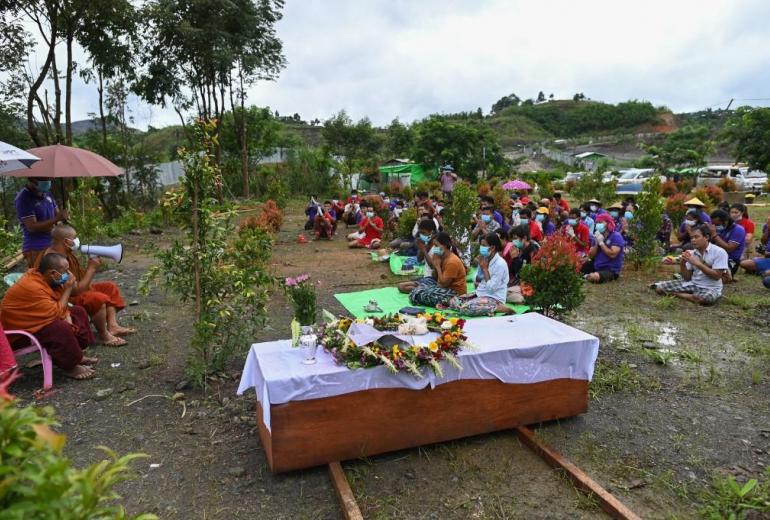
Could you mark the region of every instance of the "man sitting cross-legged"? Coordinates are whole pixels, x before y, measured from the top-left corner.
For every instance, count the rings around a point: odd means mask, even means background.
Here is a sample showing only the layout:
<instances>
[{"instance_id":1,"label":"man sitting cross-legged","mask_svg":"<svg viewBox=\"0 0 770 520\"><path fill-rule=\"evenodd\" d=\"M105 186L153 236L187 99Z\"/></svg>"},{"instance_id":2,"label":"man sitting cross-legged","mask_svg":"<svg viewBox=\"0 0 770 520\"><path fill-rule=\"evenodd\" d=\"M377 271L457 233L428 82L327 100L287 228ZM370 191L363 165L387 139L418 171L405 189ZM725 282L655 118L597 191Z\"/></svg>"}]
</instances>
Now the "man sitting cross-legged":
<instances>
[{"instance_id":1,"label":"man sitting cross-legged","mask_svg":"<svg viewBox=\"0 0 770 520\"><path fill-rule=\"evenodd\" d=\"M710 242L710 230L708 225L701 225L691 229L690 236L694 249L690 250L685 250L682 254L680 269L683 280L673 280L657 282L650 286L660 295L672 295L689 301L706 305L715 303L721 296L723 285L722 277L729 270L728 255L724 249Z\"/></svg>"},{"instance_id":2,"label":"man sitting cross-legged","mask_svg":"<svg viewBox=\"0 0 770 520\"><path fill-rule=\"evenodd\" d=\"M40 260L39 267L30 269L13 285L9 288L0 304L0 321L6 330L23 330L34 335L51 357L54 364L61 368L67 376L78 380L89 379L95 375L92 366L98 359L84 356L83 351L94 339L85 310L79 306L68 306L71 293L78 283L69 270L69 265L65 257L57 253L46 253Z\"/></svg>"},{"instance_id":3,"label":"man sitting cross-legged","mask_svg":"<svg viewBox=\"0 0 770 520\"><path fill-rule=\"evenodd\" d=\"M82 269L79 260L72 252L80 245L75 229L68 225L57 225L52 231L52 245L46 252L53 252L63 255L68 260L70 270L78 281L73 288L70 302L83 307L91 318L97 330L101 343L107 346L122 346L127 343L121 336L133 334L136 330L120 326L117 321L117 312L125 308L125 303L117 285L112 281L93 282L94 276L101 262L97 256L89 258L86 269Z\"/></svg>"}]
</instances>

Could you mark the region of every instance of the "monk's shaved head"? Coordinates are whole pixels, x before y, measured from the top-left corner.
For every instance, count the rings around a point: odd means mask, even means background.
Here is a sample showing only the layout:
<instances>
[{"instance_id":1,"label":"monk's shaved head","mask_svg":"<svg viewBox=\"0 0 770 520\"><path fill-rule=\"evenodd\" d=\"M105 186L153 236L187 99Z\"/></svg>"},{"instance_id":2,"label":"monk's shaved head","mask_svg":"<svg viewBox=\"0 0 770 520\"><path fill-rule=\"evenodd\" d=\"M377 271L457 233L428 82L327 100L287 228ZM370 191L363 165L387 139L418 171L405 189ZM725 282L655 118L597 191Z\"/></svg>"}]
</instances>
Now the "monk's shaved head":
<instances>
[{"instance_id":1,"label":"monk's shaved head","mask_svg":"<svg viewBox=\"0 0 770 520\"><path fill-rule=\"evenodd\" d=\"M55 270L61 272L68 270L68 264L66 257L58 253L49 253L44 255L40 262L38 269L39 273L45 273L51 270Z\"/></svg>"},{"instance_id":2,"label":"monk's shaved head","mask_svg":"<svg viewBox=\"0 0 770 520\"><path fill-rule=\"evenodd\" d=\"M66 239L71 238L75 238L77 234L76 230L72 226L65 224L59 224L54 226L51 232L52 237L54 241L61 242Z\"/></svg>"}]
</instances>

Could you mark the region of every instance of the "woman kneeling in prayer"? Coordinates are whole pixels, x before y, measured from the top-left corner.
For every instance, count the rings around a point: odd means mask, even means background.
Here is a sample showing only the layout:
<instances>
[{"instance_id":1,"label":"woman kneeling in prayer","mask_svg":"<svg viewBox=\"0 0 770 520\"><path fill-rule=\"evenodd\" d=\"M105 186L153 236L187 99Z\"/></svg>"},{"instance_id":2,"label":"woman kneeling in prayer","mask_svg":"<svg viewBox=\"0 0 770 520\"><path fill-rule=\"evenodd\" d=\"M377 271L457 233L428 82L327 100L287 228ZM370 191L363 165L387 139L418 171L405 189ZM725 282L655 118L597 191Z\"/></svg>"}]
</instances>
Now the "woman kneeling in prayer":
<instances>
[{"instance_id":1,"label":"woman kneeling in prayer","mask_svg":"<svg viewBox=\"0 0 770 520\"><path fill-rule=\"evenodd\" d=\"M489 233L481 238L478 260L478 273L475 283L476 289L473 293L453 298L448 302L448 307L463 315L474 316L493 315L497 312L509 314L514 311L505 305L509 278L509 270L507 264L500 255L502 244L496 233Z\"/></svg>"},{"instance_id":2,"label":"woman kneeling in prayer","mask_svg":"<svg viewBox=\"0 0 770 520\"><path fill-rule=\"evenodd\" d=\"M432 276L419 279L416 286L410 293L409 297L412 304L433 307L454 297L463 295L467 292L466 275L466 270L453 245L450 236L444 232L440 232L434 236L430 253L425 258L432 268Z\"/></svg>"}]
</instances>

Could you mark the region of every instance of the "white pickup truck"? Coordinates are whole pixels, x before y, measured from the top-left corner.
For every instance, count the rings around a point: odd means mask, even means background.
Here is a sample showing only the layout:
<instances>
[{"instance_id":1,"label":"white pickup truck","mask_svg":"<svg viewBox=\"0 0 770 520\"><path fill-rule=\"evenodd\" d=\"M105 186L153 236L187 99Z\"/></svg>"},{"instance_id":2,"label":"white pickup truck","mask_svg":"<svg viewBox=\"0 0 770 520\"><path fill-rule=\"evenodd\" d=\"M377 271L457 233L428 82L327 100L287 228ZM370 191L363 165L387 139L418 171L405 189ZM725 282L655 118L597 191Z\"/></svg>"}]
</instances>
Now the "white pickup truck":
<instances>
[{"instance_id":1,"label":"white pickup truck","mask_svg":"<svg viewBox=\"0 0 770 520\"><path fill-rule=\"evenodd\" d=\"M762 192L764 185L768 182L768 177L766 173L758 170L751 170L747 167L734 165L711 165L703 168L699 171L697 179L697 186L702 187L712 185L717 185L722 178L728 177L735 181L737 191L742 191L758 193Z\"/></svg>"}]
</instances>

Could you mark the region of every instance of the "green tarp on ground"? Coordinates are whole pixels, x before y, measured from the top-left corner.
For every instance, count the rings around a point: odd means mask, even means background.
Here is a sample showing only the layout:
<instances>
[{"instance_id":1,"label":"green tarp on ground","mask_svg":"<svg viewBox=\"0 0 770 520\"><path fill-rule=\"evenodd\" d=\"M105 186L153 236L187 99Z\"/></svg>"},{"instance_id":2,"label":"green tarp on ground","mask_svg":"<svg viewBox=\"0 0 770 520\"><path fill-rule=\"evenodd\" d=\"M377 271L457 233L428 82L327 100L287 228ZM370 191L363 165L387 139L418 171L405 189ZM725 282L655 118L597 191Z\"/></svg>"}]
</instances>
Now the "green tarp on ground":
<instances>
[{"instance_id":1,"label":"green tarp on ground","mask_svg":"<svg viewBox=\"0 0 770 520\"><path fill-rule=\"evenodd\" d=\"M415 257L404 256L393 254L391 254L389 258L389 264L391 272L396 275L403 276L417 277L422 276L424 269L424 265L417 265L413 271L402 271L402 266L406 259ZM466 280L470 282L473 281L477 271L477 267L473 267L468 272Z\"/></svg>"},{"instance_id":2,"label":"green tarp on ground","mask_svg":"<svg viewBox=\"0 0 770 520\"><path fill-rule=\"evenodd\" d=\"M347 311L357 318L369 317L374 316L381 317L385 315L397 313L401 308L412 306L410 302L407 294L402 294L394 287L384 287L381 288L355 292L335 294L334 296ZM376 300L383 313L366 313L363 309L371 300ZM508 304L518 314L528 311L530 307L523 305L518 305ZM425 308L429 312L441 312L448 315L452 315L455 313L448 311L438 311L433 308ZM472 284L469 284L469 290L473 289Z\"/></svg>"},{"instance_id":3,"label":"green tarp on ground","mask_svg":"<svg viewBox=\"0 0 770 520\"><path fill-rule=\"evenodd\" d=\"M405 164L385 165L379 167L379 171L382 176L382 184L384 185L391 181L395 180L401 177L409 177L412 186L426 179L426 174L422 165L414 163L409 163Z\"/></svg>"}]
</instances>

